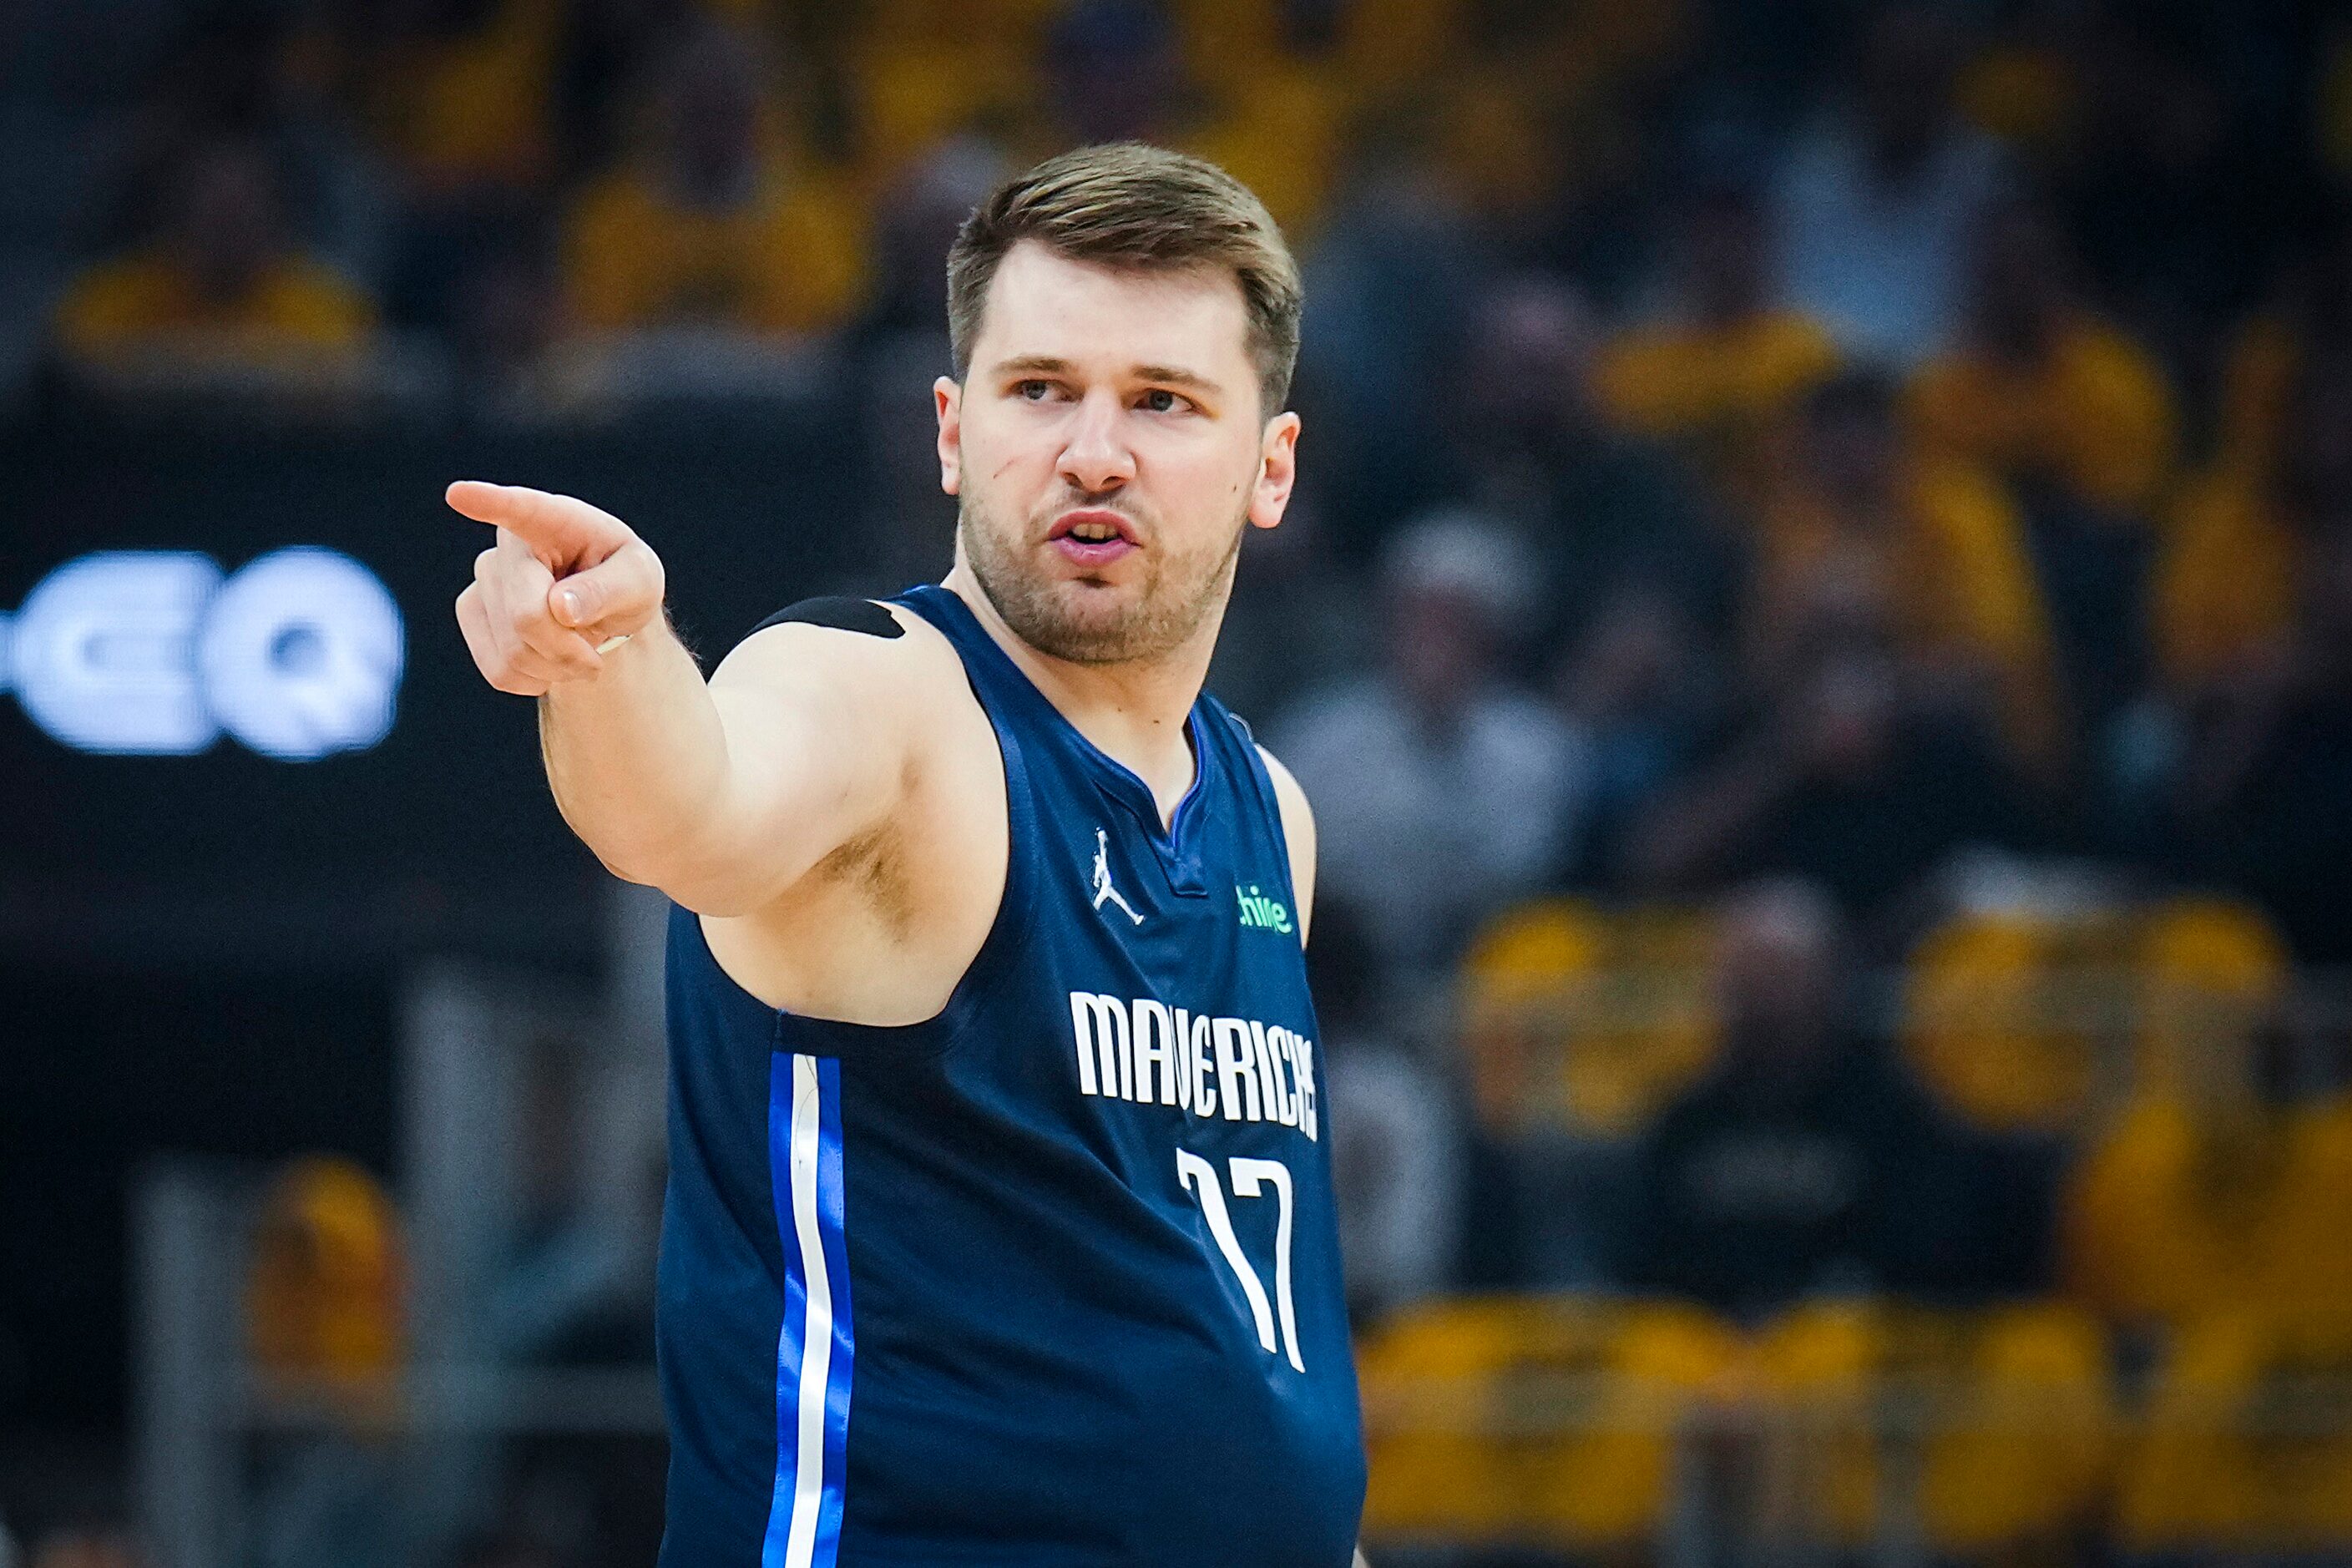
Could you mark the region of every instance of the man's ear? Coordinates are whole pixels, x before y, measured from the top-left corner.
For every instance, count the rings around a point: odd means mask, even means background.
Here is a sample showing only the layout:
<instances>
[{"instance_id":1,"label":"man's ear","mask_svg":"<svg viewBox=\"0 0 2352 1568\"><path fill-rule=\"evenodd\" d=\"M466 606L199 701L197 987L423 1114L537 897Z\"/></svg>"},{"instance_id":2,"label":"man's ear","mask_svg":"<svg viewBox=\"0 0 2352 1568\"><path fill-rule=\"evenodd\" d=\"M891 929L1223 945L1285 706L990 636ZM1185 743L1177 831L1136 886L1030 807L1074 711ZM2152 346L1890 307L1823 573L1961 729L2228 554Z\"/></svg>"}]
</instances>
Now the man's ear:
<instances>
[{"instance_id":1,"label":"man's ear","mask_svg":"<svg viewBox=\"0 0 2352 1568\"><path fill-rule=\"evenodd\" d=\"M1295 412L1284 411L1268 421L1262 439L1259 467L1248 507L1250 523L1263 529L1272 529L1280 523L1294 487L1297 472L1296 444L1302 422Z\"/></svg>"},{"instance_id":2,"label":"man's ear","mask_svg":"<svg viewBox=\"0 0 2352 1568\"><path fill-rule=\"evenodd\" d=\"M946 494L953 496L960 494L961 469L961 384L952 377L942 375L934 382L933 390L938 426L937 447L940 467L940 485Z\"/></svg>"}]
</instances>

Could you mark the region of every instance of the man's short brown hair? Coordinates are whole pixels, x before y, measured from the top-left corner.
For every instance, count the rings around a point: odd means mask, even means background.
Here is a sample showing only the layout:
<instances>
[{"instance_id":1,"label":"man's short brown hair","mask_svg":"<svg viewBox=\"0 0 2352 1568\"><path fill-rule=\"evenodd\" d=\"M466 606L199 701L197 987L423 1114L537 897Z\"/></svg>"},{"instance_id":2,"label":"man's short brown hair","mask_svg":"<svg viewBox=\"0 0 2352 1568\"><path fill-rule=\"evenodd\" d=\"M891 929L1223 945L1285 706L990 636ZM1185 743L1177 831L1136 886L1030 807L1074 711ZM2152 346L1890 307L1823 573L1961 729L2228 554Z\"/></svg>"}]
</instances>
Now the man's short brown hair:
<instances>
[{"instance_id":1,"label":"man's short brown hair","mask_svg":"<svg viewBox=\"0 0 2352 1568\"><path fill-rule=\"evenodd\" d=\"M967 217L950 253L948 311L952 357L959 379L967 374L990 284L1003 258L1020 241L1034 239L1063 257L1115 268L1148 271L1229 268L1243 294L1249 321L1247 346L1259 375L1264 416L1283 408L1297 355L1302 294L1297 266L1275 222L1255 195L1222 169L1203 160L1139 142L1090 145L1056 155L999 185Z\"/></svg>"}]
</instances>

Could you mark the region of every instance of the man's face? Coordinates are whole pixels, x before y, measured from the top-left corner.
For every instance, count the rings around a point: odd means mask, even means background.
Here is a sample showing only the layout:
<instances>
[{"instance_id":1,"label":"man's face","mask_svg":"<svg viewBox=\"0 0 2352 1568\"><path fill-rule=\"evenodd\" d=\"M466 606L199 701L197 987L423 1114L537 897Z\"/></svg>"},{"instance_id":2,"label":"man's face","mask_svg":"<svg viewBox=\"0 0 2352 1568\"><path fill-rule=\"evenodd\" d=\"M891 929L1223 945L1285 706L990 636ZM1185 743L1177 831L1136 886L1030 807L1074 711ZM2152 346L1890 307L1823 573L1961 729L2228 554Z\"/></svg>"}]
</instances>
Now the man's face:
<instances>
[{"instance_id":1,"label":"man's face","mask_svg":"<svg viewBox=\"0 0 2352 1568\"><path fill-rule=\"evenodd\" d=\"M1279 521L1291 489L1297 416L1262 416L1257 373L1247 349L1247 315L1238 284L1224 271L1114 272L1024 241L1005 255L991 285L963 384L943 377L935 386L943 489L959 497L959 543L983 591L1014 633L1041 652L1076 663L1110 664L1161 658L1209 626L1224 603L1244 522L1270 528Z\"/></svg>"}]
</instances>

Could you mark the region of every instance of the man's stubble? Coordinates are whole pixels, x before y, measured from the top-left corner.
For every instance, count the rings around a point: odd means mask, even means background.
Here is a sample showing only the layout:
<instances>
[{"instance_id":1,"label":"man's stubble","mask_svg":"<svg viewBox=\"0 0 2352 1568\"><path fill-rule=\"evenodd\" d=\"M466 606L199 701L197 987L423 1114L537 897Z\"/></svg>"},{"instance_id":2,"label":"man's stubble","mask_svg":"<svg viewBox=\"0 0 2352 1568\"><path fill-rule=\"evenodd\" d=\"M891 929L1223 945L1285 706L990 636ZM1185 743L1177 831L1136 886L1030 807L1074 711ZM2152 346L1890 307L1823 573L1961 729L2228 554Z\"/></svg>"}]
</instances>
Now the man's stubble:
<instances>
[{"instance_id":1,"label":"man's stubble","mask_svg":"<svg viewBox=\"0 0 2352 1568\"><path fill-rule=\"evenodd\" d=\"M1027 645L1052 658L1087 666L1149 662L1166 657L1192 638L1210 617L1222 610L1230 591L1246 518L1237 519L1227 542L1188 554L1169 554L1157 536L1143 552L1145 571L1140 591L1132 601L1109 613L1081 607L1086 599L1110 600L1109 593L1076 581L1043 579L1027 563L1029 529L1006 529L977 499L966 495L959 503L958 537L973 575L1007 626Z\"/></svg>"}]
</instances>

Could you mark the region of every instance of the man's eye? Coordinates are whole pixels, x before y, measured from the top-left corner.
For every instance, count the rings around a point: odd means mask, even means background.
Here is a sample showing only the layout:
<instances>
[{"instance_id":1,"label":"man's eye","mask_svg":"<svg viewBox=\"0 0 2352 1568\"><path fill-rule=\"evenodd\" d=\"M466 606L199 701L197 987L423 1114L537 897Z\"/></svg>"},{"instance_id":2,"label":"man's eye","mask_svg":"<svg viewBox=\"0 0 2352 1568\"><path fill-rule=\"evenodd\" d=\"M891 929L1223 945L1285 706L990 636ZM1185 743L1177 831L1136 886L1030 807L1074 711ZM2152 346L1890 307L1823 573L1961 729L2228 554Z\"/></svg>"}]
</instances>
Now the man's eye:
<instances>
[{"instance_id":1,"label":"man's eye","mask_svg":"<svg viewBox=\"0 0 2352 1568\"><path fill-rule=\"evenodd\" d=\"M1172 413L1190 406L1188 400L1166 389L1155 388L1145 393L1142 399L1143 406L1149 411L1158 413Z\"/></svg>"},{"instance_id":2,"label":"man's eye","mask_svg":"<svg viewBox=\"0 0 2352 1568\"><path fill-rule=\"evenodd\" d=\"M1016 384L1015 395L1030 401L1041 401L1053 393L1053 384L1041 380L1028 380Z\"/></svg>"}]
</instances>

